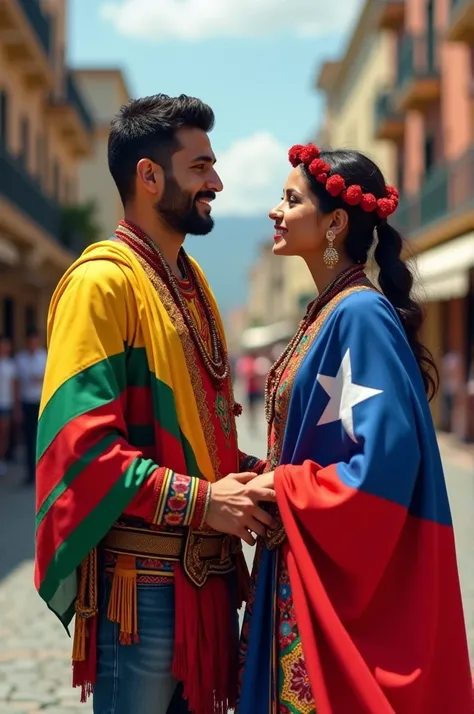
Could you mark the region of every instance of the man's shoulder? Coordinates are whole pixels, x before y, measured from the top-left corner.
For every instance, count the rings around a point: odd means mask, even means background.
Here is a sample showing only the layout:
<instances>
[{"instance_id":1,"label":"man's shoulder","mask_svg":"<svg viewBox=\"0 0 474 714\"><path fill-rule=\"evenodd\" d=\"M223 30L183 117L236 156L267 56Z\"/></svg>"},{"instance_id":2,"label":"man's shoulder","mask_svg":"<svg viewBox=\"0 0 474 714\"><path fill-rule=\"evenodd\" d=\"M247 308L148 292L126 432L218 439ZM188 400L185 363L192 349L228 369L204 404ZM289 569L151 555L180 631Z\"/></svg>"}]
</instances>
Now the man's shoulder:
<instances>
[{"instance_id":1,"label":"man's shoulder","mask_svg":"<svg viewBox=\"0 0 474 714\"><path fill-rule=\"evenodd\" d=\"M132 272L128 266L104 257L98 257L92 260L81 261L71 267L60 288L60 292L76 292L83 297L89 296L116 297L125 296L134 286L135 280Z\"/></svg>"}]
</instances>

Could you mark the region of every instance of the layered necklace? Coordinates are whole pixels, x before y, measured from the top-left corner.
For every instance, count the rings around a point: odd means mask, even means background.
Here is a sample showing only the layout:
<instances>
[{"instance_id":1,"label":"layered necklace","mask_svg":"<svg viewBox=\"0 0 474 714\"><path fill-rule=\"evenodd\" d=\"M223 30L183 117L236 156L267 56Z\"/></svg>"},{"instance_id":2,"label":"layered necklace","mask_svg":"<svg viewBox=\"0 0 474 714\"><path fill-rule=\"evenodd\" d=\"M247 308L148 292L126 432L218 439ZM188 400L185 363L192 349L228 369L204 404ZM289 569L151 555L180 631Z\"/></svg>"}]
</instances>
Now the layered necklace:
<instances>
[{"instance_id":1,"label":"layered necklace","mask_svg":"<svg viewBox=\"0 0 474 714\"><path fill-rule=\"evenodd\" d=\"M322 309L340 292L350 286L362 282L367 282L364 270L365 265L355 265L341 272L325 289L321 294L310 303L296 333L284 351L271 368L268 374L265 387L265 417L269 425L273 422L275 414L276 397L281 379L296 349L307 330Z\"/></svg>"},{"instance_id":2,"label":"layered necklace","mask_svg":"<svg viewBox=\"0 0 474 714\"><path fill-rule=\"evenodd\" d=\"M211 353L203 340L193 318L187 303L182 294L179 283L170 266L153 240L136 226L121 219L115 235L145 260L158 274L164 281L171 295L181 314L207 372L216 390L221 389L225 380L229 377L230 369L226 353L214 315L208 299L194 268L185 251L181 248L178 257L178 265L183 275L187 277L195 287L209 326L211 349ZM239 405L235 405L235 409L239 411Z\"/></svg>"}]
</instances>

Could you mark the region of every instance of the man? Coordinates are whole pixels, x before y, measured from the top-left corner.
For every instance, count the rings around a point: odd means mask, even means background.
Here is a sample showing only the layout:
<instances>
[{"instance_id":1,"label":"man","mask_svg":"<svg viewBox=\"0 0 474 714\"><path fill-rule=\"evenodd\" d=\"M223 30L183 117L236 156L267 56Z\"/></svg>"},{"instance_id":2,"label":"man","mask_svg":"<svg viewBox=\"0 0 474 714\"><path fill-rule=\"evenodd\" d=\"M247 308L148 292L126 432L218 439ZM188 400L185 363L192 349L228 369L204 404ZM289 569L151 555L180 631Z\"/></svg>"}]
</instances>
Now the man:
<instances>
[{"instance_id":1,"label":"man","mask_svg":"<svg viewBox=\"0 0 474 714\"><path fill-rule=\"evenodd\" d=\"M124 205L124 216L112 240L92 245L64 276L53 297L48 320L48 360L40 415L37 460L37 549L35 582L40 594L67 627L75 611L74 684L82 686L83 699L94 689L94 714L166 714L186 710L181 691L192 713L225 712L235 704L237 635L236 612L245 582L239 537L253 545L253 534L263 534L273 521L257 502L275 500L274 492L262 482L249 483L263 464L238 452L234 416L237 412L217 305L199 268L181 248L186 234L206 234L213 228L210 203L222 189L208 135L215 121L212 109L196 98L159 95L129 102L112 122L108 150L109 167Z\"/></svg>"},{"instance_id":2,"label":"man","mask_svg":"<svg viewBox=\"0 0 474 714\"><path fill-rule=\"evenodd\" d=\"M18 419L19 412L18 393L17 370L15 362L12 356L12 346L11 341L7 336L1 335L0 338L0 477L5 477L7 470L6 463L9 441L11 436L13 423Z\"/></svg>"},{"instance_id":3,"label":"man","mask_svg":"<svg viewBox=\"0 0 474 714\"><path fill-rule=\"evenodd\" d=\"M28 330L26 349L19 352L16 358L17 368L17 374L19 382L21 405L21 411L26 450L26 474L25 485L29 486L35 483L36 448L38 417L46 363L46 350L42 347L39 332L35 329Z\"/></svg>"}]
</instances>

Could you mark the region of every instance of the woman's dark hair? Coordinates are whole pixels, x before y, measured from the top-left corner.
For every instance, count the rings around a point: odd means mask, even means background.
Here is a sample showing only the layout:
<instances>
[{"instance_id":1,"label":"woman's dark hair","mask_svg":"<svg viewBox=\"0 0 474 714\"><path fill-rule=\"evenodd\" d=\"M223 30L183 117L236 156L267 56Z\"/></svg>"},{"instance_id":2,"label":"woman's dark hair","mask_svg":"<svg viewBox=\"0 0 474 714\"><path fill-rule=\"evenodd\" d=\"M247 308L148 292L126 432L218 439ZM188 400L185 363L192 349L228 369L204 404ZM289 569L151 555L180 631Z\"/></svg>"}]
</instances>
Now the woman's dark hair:
<instances>
[{"instance_id":1,"label":"woman's dark hair","mask_svg":"<svg viewBox=\"0 0 474 714\"><path fill-rule=\"evenodd\" d=\"M399 232L384 219L380 219L375 212L366 212L359 206L350 206L340 197L332 197L324 186L311 175L305 165L301 163L301 168L313 192L317 197L320 210L326 214L343 207L349 217L348 232L344 246L345 251L350 260L357 264L365 263L374 238L374 229L377 228L378 242L374 254L375 259L379 267L379 284L384 294L396 310L400 318L410 345L420 368L426 392L430 401L436 395L439 382L438 372L431 353L420 341L419 332L424 320L424 309L411 295L414 280L412 273L407 265L401 258L403 239ZM323 150L320 157L330 165L332 175L339 174L343 177L347 186L360 185L364 193L372 193L377 199L386 197L385 180L380 170L374 162L359 152L350 150Z\"/></svg>"},{"instance_id":2,"label":"woman's dark hair","mask_svg":"<svg viewBox=\"0 0 474 714\"><path fill-rule=\"evenodd\" d=\"M172 154L181 147L175 133L183 127L196 128L208 133L213 129L215 119L213 110L200 99L183 95L172 97L165 94L158 94L130 101L121 107L120 112L112 119L108 143L108 166L119 192L123 204L133 197L137 163L144 158L151 159L168 170Z\"/></svg>"}]
</instances>

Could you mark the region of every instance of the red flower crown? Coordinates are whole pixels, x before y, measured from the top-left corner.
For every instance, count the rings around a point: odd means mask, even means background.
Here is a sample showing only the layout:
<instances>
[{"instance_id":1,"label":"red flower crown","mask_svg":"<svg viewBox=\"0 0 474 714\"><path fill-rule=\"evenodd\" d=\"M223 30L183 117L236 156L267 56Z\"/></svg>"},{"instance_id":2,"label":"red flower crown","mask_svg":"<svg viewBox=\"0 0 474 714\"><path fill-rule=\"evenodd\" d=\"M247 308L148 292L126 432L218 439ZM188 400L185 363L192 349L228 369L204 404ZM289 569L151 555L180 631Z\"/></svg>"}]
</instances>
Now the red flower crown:
<instances>
[{"instance_id":1,"label":"red flower crown","mask_svg":"<svg viewBox=\"0 0 474 714\"><path fill-rule=\"evenodd\" d=\"M288 154L290 163L295 167L302 163L316 180L324 185L329 194L334 197L340 196L344 202L352 206L359 205L366 212L376 212L379 218L386 220L397 208L399 201L399 191L392 185L386 185L386 197L377 199L372 193L363 193L361 186L356 184L347 186L343 177L339 174L329 175L331 168L320 156L320 149L313 144L303 145L298 144L291 147Z\"/></svg>"}]
</instances>

